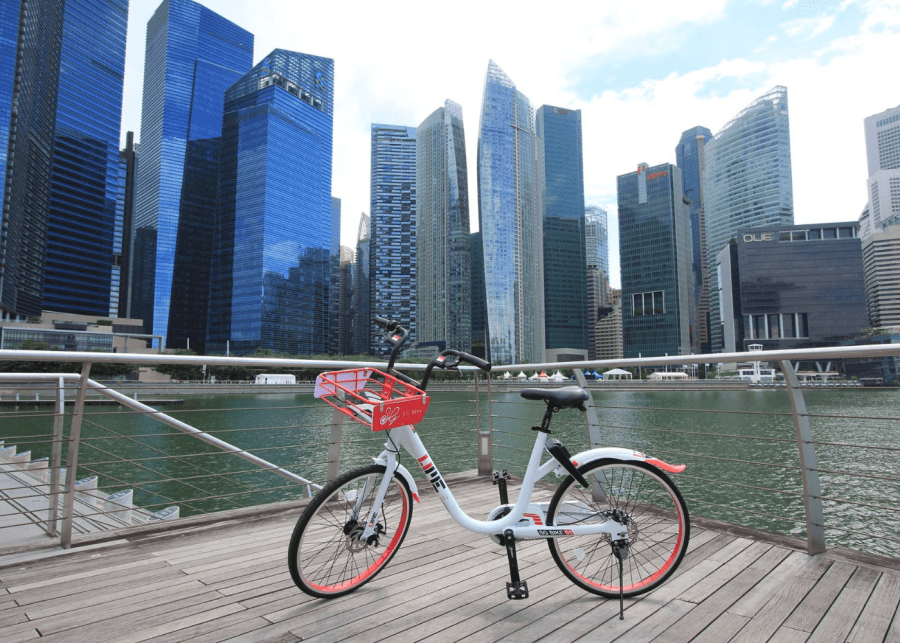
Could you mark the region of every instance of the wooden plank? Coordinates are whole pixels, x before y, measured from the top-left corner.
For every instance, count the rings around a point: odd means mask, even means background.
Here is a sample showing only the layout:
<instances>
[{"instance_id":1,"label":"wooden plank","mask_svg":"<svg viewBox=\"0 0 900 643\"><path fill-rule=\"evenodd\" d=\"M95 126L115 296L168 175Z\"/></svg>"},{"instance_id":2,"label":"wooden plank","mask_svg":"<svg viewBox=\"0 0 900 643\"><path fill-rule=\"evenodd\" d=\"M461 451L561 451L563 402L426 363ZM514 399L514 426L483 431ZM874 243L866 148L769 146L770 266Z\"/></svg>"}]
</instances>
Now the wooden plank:
<instances>
[{"instance_id":1,"label":"wooden plank","mask_svg":"<svg viewBox=\"0 0 900 643\"><path fill-rule=\"evenodd\" d=\"M724 560L716 556L711 556L709 560L725 562L715 572L705 579L704 583L695 585L680 596L680 600L696 603L701 603L743 571L749 568L762 556L770 550L771 546L764 543L753 543L744 539L739 539L741 545L743 546L737 555Z\"/></svg>"},{"instance_id":2,"label":"wooden plank","mask_svg":"<svg viewBox=\"0 0 900 643\"><path fill-rule=\"evenodd\" d=\"M138 571L128 570L111 573L109 578L102 576L90 577L88 583L83 580L78 580L61 583L57 586L46 586L31 590L15 593L16 601L21 605L25 606L66 597L72 597L93 592L109 593L130 587L137 583L148 583L167 578L178 577L184 575L177 569L164 564L158 567L152 567Z\"/></svg>"},{"instance_id":3,"label":"wooden plank","mask_svg":"<svg viewBox=\"0 0 900 643\"><path fill-rule=\"evenodd\" d=\"M798 607L784 623L784 627L811 633L840 593L855 570L853 566L845 563L835 562L829 569Z\"/></svg>"},{"instance_id":4,"label":"wooden plank","mask_svg":"<svg viewBox=\"0 0 900 643\"><path fill-rule=\"evenodd\" d=\"M794 610L807 596L818 580L833 563L821 557L812 557L789 583L780 590L775 598L767 603L755 616L734 638L731 643L756 643L767 640L772 637Z\"/></svg>"},{"instance_id":5,"label":"wooden plank","mask_svg":"<svg viewBox=\"0 0 900 643\"><path fill-rule=\"evenodd\" d=\"M673 624L666 632L665 637L666 643L689 642L723 614L733 604L753 587L784 559L787 553L784 549L772 547L765 543L755 543L743 553L725 564L722 568L739 565L743 557L746 561L752 557L754 548L765 553L704 600L686 617ZM724 575L718 571L711 575L721 579ZM706 579L700 585L706 585L710 579Z\"/></svg>"},{"instance_id":6,"label":"wooden plank","mask_svg":"<svg viewBox=\"0 0 900 643\"><path fill-rule=\"evenodd\" d=\"M84 571L62 575L57 571L52 575L37 581L16 584L8 587L11 594L38 588L57 585L61 583L106 575L111 572L126 570L137 570L143 567L166 565L158 560L142 558L139 560L123 564L109 565L107 560L95 560L89 569Z\"/></svg>"},{"instance_id":7,"label":"wooden plank","mask_svg":"<svg viewBox=\"0 0 900 643\"><path fill-rule=\"evenodd\" d=\"M29 629L7 634L6 628L0 631L0 643L18 643L22 641L40 639L40 634L33 627Z\"/></svg>"},{"instance_id":8,"label":"wooden plank","mask_svg":"<svg viewBox=\"0 0 900 643\"><path fill-rule=\"evenodd\" d=\"M896 615L900 601L900 575L888 573L884 573L878 582L862 614L856 623L848 638L850 643L864 643L870 641L879 641L885 638L892 621L896 619Z\"/></svg>"},{"instance_id":9,"label":"wooden plank","mask_svg":"<svg viewBox=\"0 0 900 643\"><path fill-rule=\"evenodd\" d=\"M695 608L696 604L686 601L675 600L664 603L661 607L648 617L639 619L628 631L614 639L612 638L613 632L608 628L601 626L586 633L577 640L603 642L614 640L618 643L644 643L653 639L665 633L668 628ZM634 616L627 612L624 620L631 620ZM561 633L553 638L563 640ZM617 621L621 622L616 614L613 623ZM610 606L616 601L611 601Z\"/></svg>"},{"instance_id":10,"label":"wooden plank","mask_svg":"<svg viewBox=\"0 0 900 643\"><path fill-rule=\"evenodd\" d=\"M160 635L185 629L197 624L219 619L223 617L246 609L235 603L230 603L211 610L207 610L190 616L165 622L148 629L141 628L140 624L136 624L136 630L116 637L117 643L139 643Z\"/></svg>"},{"instance_id":11,"label":"wooden plank","mask_svg":"<svg viewBox=\"0 0 900 643\"><path fill-rule=\"evenodd\" d=\"M801 569L806 565L810 558L806 553L794 551L790 553L778 566L752 589L727 610L731 613L748 617L754 617L762 607L775 597L780 589Z\"/></svg>"},{"instance_id":12,"label":"wooden plank","mask_svg":"<svg viewBox=\"0 0 900 643\"><path fill-rule=\"evenodd\" d=\"M856 568L853 575L819 623L808 640L820 643L843 643L848 636L874 589L880 574L871 570L860 568Z\"/></svg>"},{"instance_id":13,"label":"wooden plank","mask_svg":"<svg viewBox=\"0 0 900 643\"><path fill-rule=\"evenodd\" d=\"M726 611L697 636L693 639L692 643L719 643L730 640L739 630L743 628L751 618Z\"/></svg>"},{"instance_id":14,"label":"wooden plank","mask_svg":"<svg viewBox=\"0 0 900 643\"><path fill-rule=\"evenodd\" d=\"M781 626L770 639L768 643L804 643L809 638L809 633Z\"/></svg>"}]
</instances>

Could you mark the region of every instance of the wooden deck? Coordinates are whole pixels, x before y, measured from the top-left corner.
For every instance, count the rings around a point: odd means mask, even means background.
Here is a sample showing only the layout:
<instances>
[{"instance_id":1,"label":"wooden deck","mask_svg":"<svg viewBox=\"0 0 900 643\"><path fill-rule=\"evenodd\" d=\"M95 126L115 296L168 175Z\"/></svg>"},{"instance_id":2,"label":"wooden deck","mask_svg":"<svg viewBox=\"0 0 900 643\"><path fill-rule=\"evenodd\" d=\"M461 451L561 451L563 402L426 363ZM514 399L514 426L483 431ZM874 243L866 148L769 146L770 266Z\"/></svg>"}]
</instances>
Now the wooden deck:
<instances>
[{"instance_id":1,"label":"wooden deck","mask_svg":"<svg viewBox=\"0 0 900 643\"><path fill-rule=\"evenodd\" d=\"M43 643L91 641L267 641L273 643L300 641L382 641L399 634L402 641L548 641L708 641L713 642L900 641L900 562L852 555L839 551L810 558L786 538L748 537L748 532L695 521L689 553L675 576L659 590L626 604L625 621L618 619L618 602L604 600L577 589L556 568L543 541L524 543L519 547L521 574L528 582L531 598L512 602L504 596L508 570L504 551L487 538L464 531L449 519L433 492L423 492L422 504L416 506L408 538L384 573L356 593L329 601L312 599L295 588L286 569L286 549L298 511L254 520L232 520L216 527L198 527L161 534L133 536L123 543L0 567L0 643L38 639ZM496 489L485 478L453 484L459 503L474 515L485 515L496 503Z\"/></svg>"}]
</instances>

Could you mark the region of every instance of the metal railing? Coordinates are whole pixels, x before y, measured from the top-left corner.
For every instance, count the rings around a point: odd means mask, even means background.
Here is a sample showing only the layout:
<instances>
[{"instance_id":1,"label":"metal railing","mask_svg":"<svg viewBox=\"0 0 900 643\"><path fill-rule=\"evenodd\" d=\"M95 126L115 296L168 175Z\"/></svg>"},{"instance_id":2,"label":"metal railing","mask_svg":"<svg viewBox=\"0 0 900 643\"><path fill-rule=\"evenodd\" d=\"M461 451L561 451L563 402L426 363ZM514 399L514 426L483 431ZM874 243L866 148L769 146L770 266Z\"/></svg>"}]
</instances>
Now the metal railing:
<instances>
[{"instance_id":1,"label":"metal railing","mask_svg":"<svg viewBox=\"0 0 900 643\"><path fill-rule=\"evenodd\" d=\"M268 454L300 450L310 442L293 435L287 444L255 448L236 446L193 425L156 409L148 398L143 403L88 378L91 363L118 361L146 365L169 363L327 369L385 366L381 362L351 363L335 361L21 351L0 351L0 361L62 361L82 364L81 374L0 374L0 386L27 380L32 388L42 381L54 391L54 411L38 414L52 426L47 440L46 488L33 493L47 497L49 507L46 516L31 515L29 522L40 523L48 534L59 534L63 545L71 547L76 521L80 474L98 472L109 490L132 487L145 491L148 512L172 502L190 507L208 500L222 501L215 508L223 508L234 498L255 496L254 503L294 498L299 484L306 495L318 488L310 471L324 463L319 479L333 479L351 452L377 453L383 438L377 435L344 434L344 416L329 410L316 422L274 427L242 427L225 430L240 443L241 431L315 432L322 449L307 461L276 465ZM820 465L820 450L876 452L890 461L900 456L900 448L833 438L815 440L811 421L863 420L896 424L900 419L888 416L868 417L864 414L811 414L791 363L800 360L878 359L900 357L900 345L817 349L499 366L495 371L577 369L640 368L751 361L778 362L784 375L788 409L768 411L718 410L707 415L725 423L731 415L757 418L764 425L790 420L793 435L740 434L717 428L715 420L689 430L669 429L665 421L642 419L642 414L657 413L668 419L689 409L603 404L602 421L594 405L588 406L585 447L608 444L611 434L636 446L655 443L653 454L690 462L688 471L677 478L695 515L718 516L753 526L773 511L764 505L770 495L789 502L788 526L771 528L805 536L809 554L825 551L827 532L850 532L863 538L891 540L891 534L867 524L867 516L891 516L880 521L894 525L900 496L900 478L889 468L877 471ZM468 423L452 412L443 419L437 394L428 415L436 428L443 423L467 424L461 439L453 427L445 428L447 438L472 445L479 474L487 474L507 457L513 462L515 429L505 428L530 422L536 406L516 401L491 379L478 378L475 369L471 419ZM128 433L103 424L100 413L84 413L89 394L105 399L167 428L169 434L146 430ZM231 470L215 453L249 462L255 470L280 476L291 483L281 488L240 481L248 470ZM894 494L889 501L851 498L835 486L849 479L888 488ZM211 447L213 451L168 453L153 446L154 439L182 434ZM765 497L760 506L737 507L706 492L730 489ZM746 456L737 458L703 451L704 445L723 442L747 444ZM188 497L165 497L149 490L162 476L166 482L184 484ZM114 505L80 514L95 519L120 513ZM580 383L602 393L616 387L585 382L580 370L575 370ZM711 462L734 468L728 475L711 475ZM133 445L142 455L115 453L114 445ZM202 480L224 481L215 494L204 490ZM101 457L79 463L79 454L85 447ZM106 469L127 462L133 471L128 475ZM0 432L8 447L18 437L5 427ZM498 403L519 405L511 412L496 413ZM67 404L65 388L77 387L74 403ZM741 468L759 468L765 473L747 477ZM754 456L775 448L778 456ZM440 430L431 430L429 440L441 438ZM643 388L650 391L667 390L644 383ZM732 518L735 512L745 512L746 520ZM291 400L284 409L303 408ZM93 429L91 435L82 434L85 424ZM696 446L670 447L692 441ZM257 390L237 394L259 396ZM793 444L794 457L784 450ZM444 408L455 410L456 400ZM403 369L423 367L402 364ZM294 473L299 468L307 477Z\"/></svg>"}]
</instances>

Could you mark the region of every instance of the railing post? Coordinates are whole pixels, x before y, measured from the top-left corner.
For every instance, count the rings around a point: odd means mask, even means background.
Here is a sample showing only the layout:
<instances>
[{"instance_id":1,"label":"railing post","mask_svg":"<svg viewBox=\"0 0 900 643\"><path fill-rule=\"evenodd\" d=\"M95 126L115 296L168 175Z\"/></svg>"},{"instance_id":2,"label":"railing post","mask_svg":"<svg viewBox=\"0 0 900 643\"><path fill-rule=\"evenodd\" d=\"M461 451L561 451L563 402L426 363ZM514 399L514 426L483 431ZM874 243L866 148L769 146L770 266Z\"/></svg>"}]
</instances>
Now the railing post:
<instances>
[{"instance_id":1,"label":"railing post","mask_svg":"<svg viewBox=\"0 0 900 643\"><path fill-rule=\"evenodd\" d=\"M328 449L326 478L330 481L336 478L340 472L340 457L343 420L344 414L335 408L332 413L331 429L330 438Z\"/></svg>"},{"instance_id":2,"label":"railing post","mask_svg":"<svg viewBox=\"0 0 900 643\"><path fill-rule=\"evenodd\" d=\"M50 469L50 492L48 500L48 520L47 533L51 536L58 535L58 512L60 481L61 457L63 434L65 395L65 378L59 377L56 401L56 412L53 423Z\"/></svg>"},{"instance_id":3,"label":"railing post","mask_svg":"<svg viewBox=\"0 0 900 643\"><path fill-rule=\"evenodd\" d=\"M62 547L66 549L71 547L74 517L75 483L77 476L77 464L80 441L80 436L87 386L92 362L85 362L82 369L71 423L69 441L62 526L60 537Z\"/></svg>"},{"instance_id":4,"label":"railing post","mask_svg":"<svg viewBox=\"0 0 900 643\"><path fill-rule=\"evenodd\" d=\"M805 400L793 367L789 360L782 360L781 366L791 404L800 459L802 481L803 485L807 538L807 552L811 555L822 553L826 550L825 540L823 508L821 497L821 489L815 450Z\"/></svg>"},{"instance_id":5,"label":"railing post","mask_svg":"<svg viewBox=\"0 0 900 643\"><path fill-rule=\"evenodd\" d=\"M489 416L488 421L488 428L484 429L480 404L479 373L475 372L476 411L478 430L478 458L477 467L479 476L491 476L493 471L492 452L492 424ZM488 390L490 389L490 373L487 374ZM490 403L490 394L488 391L488 403Z\"/></svg>"},{"instance_id":6,"label":"railing post","mask_svg":"<svg viewBox=\"0 0 900 643\"><path fill-rule=\"evenodd\" d=\"M590 447L597 447L602 445L600 425L592 396L587 388L586 380L581 369L573 369L578 384L590 394L585 403L586 410L585 417L589 432Z\"/></svg>"}]
</instances>

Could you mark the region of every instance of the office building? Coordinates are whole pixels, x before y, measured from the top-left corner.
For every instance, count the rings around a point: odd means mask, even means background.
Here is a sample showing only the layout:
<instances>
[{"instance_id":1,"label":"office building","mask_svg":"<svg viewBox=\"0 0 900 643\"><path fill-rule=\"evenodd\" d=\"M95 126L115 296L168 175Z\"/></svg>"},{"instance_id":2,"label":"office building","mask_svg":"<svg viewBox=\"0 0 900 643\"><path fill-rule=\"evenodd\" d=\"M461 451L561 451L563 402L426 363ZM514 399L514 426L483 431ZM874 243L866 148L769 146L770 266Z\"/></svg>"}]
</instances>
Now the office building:
<instances>
[{"instance_id":1,"label":"office building","mask_svg":"<svg viewBox=\"0 0 900 643\"><path fill-rule=\"evenodd\" d=\"M417 288L416 317L418 342L445 342L450 348L471 352L471 291L469 210L466 154L462 108L448 99L444 105L423 121L416 130L416 274Z\"/></svg>"},{"instance_id":2,"label":"office building","mask_svg":"<svg viewBox=\"0 0 900 643\"><path fill-rule=\"evenodd\" d=\"M585 208L585 230L586 266L599 268L608 277L609 271L608 212L602 208L588 204Z\"/></svg>"},{"instance_id":3,"label":"office building","mask_svg":"<svg viewBox=\"0 0 900 643\"><path fill-rule=\"evenodd\" d=\"M720 259L723 266L723 302L733 304L724 306L723 326L726 352L745 351L749 344L762 344L765 350L793 349L832 346L854 337L867 326L867 316L862 251L857 222L741 228L727 250L731 257Z\"/></svg>"},{"instance_id":4,"label":"office building","mask_svg":"<svg viewBox=\"0 0 900 643\"><path fill-rule=\"evenodd\" d=\"M372 328L373 323L370 308L371 303L370 268L370 234L369 230L370 218L367 214L361 212L357 235L355 279L354 286L354 302L353 306L356 311L356 316L353 335L353 343L352 354L368 354L371 348Z\"/></svg>"},{"instance_id":5,"label":"office building","mask_svg":"<svg viewBox=\"0 0 900 643\"><path fill-rule=\"evenodd\" d=\"M487 307L485 296L485 283L482 236L480 232L470 233L471 283L472 302L471 306L472 316L472 355L487 359L488 342Z\"/></svg>"},{"instance_id":6,"label":"office building","mask_svg":"<svg viewBox=\"0 0 900 643\"><path fill-rule=\"evenodd\" d=\"M702 197L705 220L706 252L709 278L710 338L712 351L718 352L723 349L722 325L719 292L722 285L719 281L715 259L737 231L745 228L772 225L789 226L793 224L793 203L787 89L779 86L754 101L731 120L704 145L702 175Z\"/></svg>"},{"instance_id":7,"label":"office building","mask_svg":"<svg viewBox=\"0 0 900 643\"><path fill-rule=\"evenodd\" d=\"M141 130L141 155L135 198L132 315L144 319L146 331L166 336L166 346L202 350L207 326L211 257L215 222L218 173L225 91L252 68L254 35L192 0L163 0L147 25Z\"/></svg>"},{"instance_id":8,"label":"office building","mask_svg":"<svg viewBox=\"0 0 900 643\"><path fill-rule=\"evenodd\" d=\"M334 60L277 48L225 92L225 100L210 310L209 344L212 351L246 353L260 348L297 355L325 354L328 343L332 226L331 168L332 163Z\"/></svg>"},{"instance_id":9,"label":"office building","mask_svg":"<svg viewBox=\"0 0 900 643\"><path fill-rule=\"evenodd\" d=\"M352 248L345 246L340 246L340 262L339 277L337 283L338 314L330 319L330 325L338 327L338 339L332 350L332 354L343 355L349 355L354 353L354 333L357 323L357 317L358 311L354 294L357 267L355 253ZM331 291L336 290L332 281Z\"/></svg>"},{"instance_id":10,"label":"office building","mask_svg":"<svg viewBox=\"0 0 900 643\"><path fill-rule=\"evenodd\" d=\"M620 245L623 352L624 357L645 357L684 354L690 354L689 332L692 249L689 206L682 193L680 169L672 164L663 164L651 167L641 163L636 172L619 176L617 182Z\"/></svg>"},{"instance_id":11,"label":"office building","mask_svg":"<svg viewBox=\"0 0 900 643\"><path fill-rule=\"evenodd\" d=\"M622 308L621 289L609 289L606 296L606 305L599 307L595 333L595 342L592 348L594 352L592 359L603 360L623 358Z\"/></svg>"},{"instance_id":12,"label":"office building","mask_svg":"<svg viewBox=\"0 0 900 643\"><path fill-rule=\"evenodd\" d=\"M712 136L711 130L698 126L684 132L676 148L676 163L681 170L684 196L689 200L693 249L693 283L691 309L691 335L692 353L711 353L709 334L709 315L708 268L705 245L705 213L703 209L703 196L702 185L704 150L706 143Z\"/></svg>"},{"instance_id":13,"label":"office building","mask_svg":"<svg viewBox=\"0 0 900 643\"><path fill-rule=\"evenodd\" d=\"M119 157L117 189L115 208L112 269L109 316L127 318L129 306L130 268L130 255L133 224L133 214L135 179L138 146L134 144L134 132L126 132L126 149L120 150Z\"/></svg>"},{"instance_id":14,"label":"office building","mask_svg":"<svg viewBox=\"0 0 900 643\"><path fill-rule=\"evenodd\" d=\"M411 344L417 340L417 319L416 300L417 286L416 227L417 205L416 176L416 128L396 125L373 124L371 131L371 157L370 272L370 314L396 320L409 330ZM381 334L370 319L370 348L375 355L387 355L391 349L381 338Z\"/></svg>"},{"instance_id":15,"label":"office building","mask_svg":"<svg viewBox=\"0 0 900 643\"><path fill-rule=\"evenodd\" d=\"M488 333L488 356L496 365L544 361L543 229L539 199L539 178L536 166L535 114L532 105L497 64L490 60L486 73L478 141L479 221L482 238Z\"/></svg>"},{"instance_id":16,"label":"office building","mask_svg":"<svg viewBox=\"0 0 900 643\"><path fill-rule=\"evenodd\" d=\"M870 326L877 328L900 325L900 106L866 118L864 122L868 170L867 188L868 204L860 220Z\"/></svg>"},{"instance_id":17,"label":"office building","mask_svg":"<svg viewBox=\"0 0 900 643\"><path fill-rule=\"evenodd\" d=\"M341 199L332 197L331 202L331 223L329 283L335 287L329 289L328 315L329 341L326 351L329 354L343 354L341 348L342 343L341 324L341 305L342 291L340 287L341 281L341 268L344 255L343 248L340 244L341 224Z\"/></svg>"},{"instance_id":18,"label":"office building","mask_svg":"<svg viewBox=\"0 0 900 643\"><path fill-rule=\"evenodd\" d=\"M128 0L71 0L65 3L46 0L8 0L0 5L0 186L3 234L0 238L0 312L6 320L40 316L42 309L103 317L110 312L114 229Z\"/></svg>"},{"instance_id":19,"label":"office building","mask_svg":"<svg viewBox=\"0 0 900 643\"><path fill-rule=\"evenodd\" d=\"M536 112L537 171L543 231L543 269L545 336L545 358L549 361L579 361L588 357L588 322L587 315L585 214L581 115L580 111L545 105Z\"/></svg>"}]
</instances>

